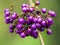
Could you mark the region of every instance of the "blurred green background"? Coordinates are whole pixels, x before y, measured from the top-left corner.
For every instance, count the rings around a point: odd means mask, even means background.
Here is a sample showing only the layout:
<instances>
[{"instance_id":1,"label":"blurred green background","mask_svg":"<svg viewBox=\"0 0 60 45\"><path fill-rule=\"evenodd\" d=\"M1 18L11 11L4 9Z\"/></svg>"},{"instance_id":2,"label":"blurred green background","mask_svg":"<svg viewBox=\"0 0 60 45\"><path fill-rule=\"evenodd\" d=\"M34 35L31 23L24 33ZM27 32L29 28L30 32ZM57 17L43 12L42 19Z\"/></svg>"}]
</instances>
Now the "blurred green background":
<instances>
[{"instance_id":1,"label":"blurred green background","mask_svg":"<svg viewBox=\"0 0 60 45\"><path fill-rule=\"evenodd\" d=\"M14 5L14 11L15 11L20 14L21 14L21 5L24 3L28 3L29 0L0 0L0 45L40 45L40 41L39 38L35 39L34 39L31 37L30 36L25 38L24 39L20 38L20 36L14 33L10 34L12 33L9 33L8 29L9 31L9 25L5 24L4 19L4 10L5 8L9 8L9 6L12 2ZM42 34L45 44L46 45L60 45L60 0L40 0L41 5L39 7L40 9L44 7L48 9L49 11L49 9L54 10L57 14L56 18L54 20L55 23L54 24L51 28L53 30L53 34L50 36L46 34L46 32L45 30ZM34 0L33 0L34 2L36 1Z\"/></svg>"}]
</instances>

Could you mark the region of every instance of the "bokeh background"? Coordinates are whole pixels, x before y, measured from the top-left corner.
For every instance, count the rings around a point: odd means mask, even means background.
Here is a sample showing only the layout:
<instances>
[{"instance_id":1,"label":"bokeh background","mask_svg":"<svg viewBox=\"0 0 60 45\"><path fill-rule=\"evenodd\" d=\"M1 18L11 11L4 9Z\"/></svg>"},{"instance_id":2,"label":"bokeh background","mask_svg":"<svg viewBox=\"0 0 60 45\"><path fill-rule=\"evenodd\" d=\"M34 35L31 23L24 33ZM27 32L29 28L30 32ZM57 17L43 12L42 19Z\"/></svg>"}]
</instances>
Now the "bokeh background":
<instances>
[{"instance_id":1,"label":"bokeh background","mask_svg":"<svg viewBox=\"0 0 60 45\"><path fill-rule=\"evenodd\" d=\"M30 36L25 38L24 39L20 38L20 36L14 33L10 34L12 33L9 33L8 29L9 31L9 25L5 24L4 20L5 22L4 17L4 10L5 8L9 8L10 4L13 3L14 5L14 11L15 11L20 14L21 14L21 5L24 3L28 3L29 0L0 0L0 45L40 45L40 41L39 38L35 39L34 39L31 37ZM44 7L48 9L49 11L49 9L54 10L57 14L56 18L54 20L55 23L54 24L51 28L53 30L53 34L49 36L49 35L46 34L46 31L45 31L42 33L41 33L43 37L45 44L46 45L60 45L60 0L40 0L41 5L39 7L40 9ZM33 0L34 2L36 1L34 0Z\"/></svg>"}]
</instances>

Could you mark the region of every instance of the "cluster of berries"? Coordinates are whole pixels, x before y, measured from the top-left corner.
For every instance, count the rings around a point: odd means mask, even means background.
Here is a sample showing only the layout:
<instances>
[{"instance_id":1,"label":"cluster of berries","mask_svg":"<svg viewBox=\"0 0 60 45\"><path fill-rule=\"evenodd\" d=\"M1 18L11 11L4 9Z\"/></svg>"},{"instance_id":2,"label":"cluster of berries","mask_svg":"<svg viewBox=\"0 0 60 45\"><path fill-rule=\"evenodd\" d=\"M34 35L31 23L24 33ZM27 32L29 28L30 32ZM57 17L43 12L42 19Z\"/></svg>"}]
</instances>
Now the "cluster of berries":
<instances>
[{"instance_id":1,"label":"cluster of berries","mask_svg":"<svg viewBox=\"0 0 60 45\"><path fill-rule=\"evenodd\" d=\"M35 7L40 5L40 2L38 1L36 1L35 4L36 5L31 7L29 4L22 4L21 8L22 6L22 10L23 14L20 15L15 12L13 12L11 13L9 9L5 9L4 11L5 21L7 24L11 24L10 25L9 29L10 28L9 32L11 33L16 32L16 34L19 34L22 38L26 38L25 37L30 35L31 36L34 38L37 38L38 36L38 31L42 32L46 29L47 30L47 34L50 35L52 34L52 29L51 31L50 27L53 23L53 19L51 18L53 18L57 15L56 14L55 12L50 10L48 12L46 8L43 8L40 10Z\"/></svg>"}]
</instances>

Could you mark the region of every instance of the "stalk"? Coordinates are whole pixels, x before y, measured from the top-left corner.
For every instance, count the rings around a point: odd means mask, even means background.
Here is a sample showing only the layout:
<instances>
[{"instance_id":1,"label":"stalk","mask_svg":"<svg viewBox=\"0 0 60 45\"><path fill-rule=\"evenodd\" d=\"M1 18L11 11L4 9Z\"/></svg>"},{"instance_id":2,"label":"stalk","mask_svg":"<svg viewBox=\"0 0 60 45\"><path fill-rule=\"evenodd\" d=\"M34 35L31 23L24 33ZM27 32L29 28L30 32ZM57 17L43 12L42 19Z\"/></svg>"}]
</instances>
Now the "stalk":
<instances>
[{"instance_id":1,"label":"stalk","mask_svg":"<svg viewBox=\"0 0 60 45\"><path fill-rule=\"evenodd\" d=\"M29 3L30 7L34 7L34 4L32 0L29 0Z\"/></svg>"},{"instance_id":2,"label":"stalk","mask_svg":"<svg viewBox=\"0 0 60 45\"><path fill-rule=\"evenodd\" d=\"M43 38L40 31L38 31L40 42L41 40L41 45L45 45L44 42Z\"/></svg>"}]
</instances>

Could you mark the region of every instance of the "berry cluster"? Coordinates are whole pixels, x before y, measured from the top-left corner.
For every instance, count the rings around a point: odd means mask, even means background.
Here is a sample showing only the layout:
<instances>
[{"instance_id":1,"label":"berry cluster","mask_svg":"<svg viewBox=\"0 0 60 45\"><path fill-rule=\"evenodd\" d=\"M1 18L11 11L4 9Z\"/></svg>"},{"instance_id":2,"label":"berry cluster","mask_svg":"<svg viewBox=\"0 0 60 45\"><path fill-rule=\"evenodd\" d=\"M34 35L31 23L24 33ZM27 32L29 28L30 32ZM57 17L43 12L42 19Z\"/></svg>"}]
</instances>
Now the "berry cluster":
<instances>
[{"instance_id":1,"label":"berry cluster","mask_svg":"<svg viewBox=\"0 0 60 45\"><path fill-rule=\"evenodd\" d=\"M32 7L28 4L22 4L21 9L22 7L22 13L24 13L20 15L15 12L12 11L12 13L9 9L5 9L4 11L5 21L7 24L11 24L10 25L9 29L10 28L9 32L11 33L16 32L16 34L19 34L22 38L26 38L25 37L30 35L31 36L34 38L37 38L38 36L38 31L42 32L46 29L47 30L47 34L50 35L52 34L52 29L51 31L50 27L53 23L53 19L51 18L53 18L57 15L56 14L55 12L50 10L48 12L46 8L42 8L40 11L38 8L35 8L40 5L40 2L38 1L36 1L35 4L34 8L32 5Z\"/></svg>"}]
</instances>

